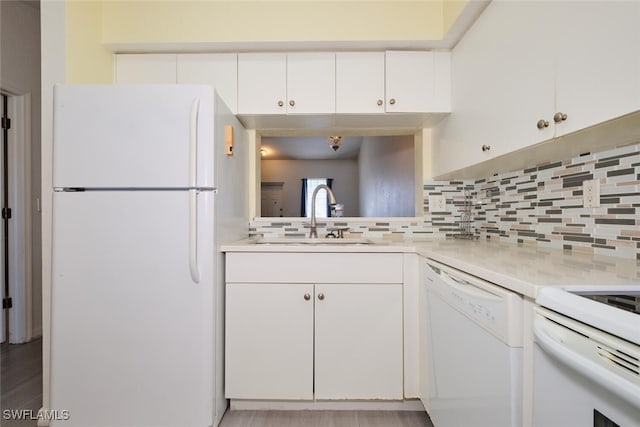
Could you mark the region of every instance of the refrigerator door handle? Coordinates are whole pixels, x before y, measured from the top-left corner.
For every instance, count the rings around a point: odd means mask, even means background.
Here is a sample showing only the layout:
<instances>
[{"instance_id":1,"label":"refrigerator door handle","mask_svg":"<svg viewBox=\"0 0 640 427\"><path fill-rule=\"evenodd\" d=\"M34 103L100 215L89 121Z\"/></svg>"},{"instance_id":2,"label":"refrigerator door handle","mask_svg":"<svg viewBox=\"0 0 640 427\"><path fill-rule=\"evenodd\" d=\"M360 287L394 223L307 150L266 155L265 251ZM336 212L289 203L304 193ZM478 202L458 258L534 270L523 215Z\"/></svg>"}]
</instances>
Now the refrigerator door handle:
<instances>
[{"instance_id":1,"label":"refrigerator door handle","mask_svg":"<svg viewBox=\"0 0 640 427\"><path fill-rule=\"evenodd\" d=\"M190 189L189 191L189 268L191 277L194 283L199 283L200 279L200 274L197 257L197 222L198 218L197 211L197 203L198 191L194 189Z\"/></svg>"},{"instance_id":2,"label":"refrigerator door handle","mask_svg":"<svg viewBox=\"0 0 640 427\"><path fill-rule=\"evenodd\" d=\"M197 122L199 107L199 98L195 97L192 103L190 117L190 129L189 152L189 186L194 189L197 185Z\"/></svg>"}]
</instances>

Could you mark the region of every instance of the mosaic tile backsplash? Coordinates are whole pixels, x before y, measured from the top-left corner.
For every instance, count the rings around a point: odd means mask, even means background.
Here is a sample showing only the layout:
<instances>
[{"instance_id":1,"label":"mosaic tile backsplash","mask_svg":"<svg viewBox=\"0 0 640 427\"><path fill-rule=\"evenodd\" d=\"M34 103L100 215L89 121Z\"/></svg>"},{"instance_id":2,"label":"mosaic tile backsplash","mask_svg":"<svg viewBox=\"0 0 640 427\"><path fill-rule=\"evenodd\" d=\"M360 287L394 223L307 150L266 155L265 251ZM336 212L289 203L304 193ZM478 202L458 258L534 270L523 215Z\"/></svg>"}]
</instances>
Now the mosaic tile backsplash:
<instances>
[{"instance_id":1,"label":"mosaic tile backsplash","mask_svg":"<svg viewBox=\"0 0 640 427\"><path fill-rule=\"evenodd\" d=\"M518 171L500 174L473 181L429 181L424 184L423 216L418 218L397 219L373 222L369 220L330 222L329 226L350 228L349 233L362 237L398 240L406 238L444 238L468 235L483 239L494 239L527 245L540 245L567 250L616 256L640 260L640 220L637 215L640 208L640 143L633 144L602 152L585 154L571 159L544 164ZM250 234L305 236L308 231L304 224L308 219L292 220L288 218L284 221L260 219L250 223ZM600 206L584 208L582 186L585 180L598 180L600 185ZM429 195L442 195L446 197L446 211L432 213L429 208ZM322 224L317 233L327 233L326 224Z\"/></svg>"}]
</instances>

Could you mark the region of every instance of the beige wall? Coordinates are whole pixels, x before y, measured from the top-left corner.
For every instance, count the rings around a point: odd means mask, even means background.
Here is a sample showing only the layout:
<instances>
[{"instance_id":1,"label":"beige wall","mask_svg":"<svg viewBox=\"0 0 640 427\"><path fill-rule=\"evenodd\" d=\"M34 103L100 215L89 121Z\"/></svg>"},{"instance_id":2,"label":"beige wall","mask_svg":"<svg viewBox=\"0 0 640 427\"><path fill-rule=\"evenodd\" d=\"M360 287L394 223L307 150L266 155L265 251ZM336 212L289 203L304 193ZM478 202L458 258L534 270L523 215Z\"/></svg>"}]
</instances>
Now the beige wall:
<instances>
[{"instance_id":1,"label":"beige wall","mask_svg":"<svg viewBox=\"0 0 640 427\"><path fill-rule=\"evenodd\" d=\"M25 209L29 210L31 217L31 227L30 231L31 241L31 300L32 306L31 333L38 337L42 332L42 296L41 279L42 275L41 254L41 218L37 206L36 199L40 197L41 189L40 150L41 142L41 128L40 41L40 12L38 6L19 1L1 1L0 6L1 28L0 41L0 85L2 89L18 96L29 94L31 105L31 129L28 150L31 173L29 178L25 177L26 186L30 178L30 200L26 201ZM18 173L23 169L21 165L10 165L9 167L19 167ZM19 126L14 117L14 132ZM22 212L17 212L14 205L14 215L22 215ZM14 277L18 272L10 273Z\"/></svg>"}]
</instances>

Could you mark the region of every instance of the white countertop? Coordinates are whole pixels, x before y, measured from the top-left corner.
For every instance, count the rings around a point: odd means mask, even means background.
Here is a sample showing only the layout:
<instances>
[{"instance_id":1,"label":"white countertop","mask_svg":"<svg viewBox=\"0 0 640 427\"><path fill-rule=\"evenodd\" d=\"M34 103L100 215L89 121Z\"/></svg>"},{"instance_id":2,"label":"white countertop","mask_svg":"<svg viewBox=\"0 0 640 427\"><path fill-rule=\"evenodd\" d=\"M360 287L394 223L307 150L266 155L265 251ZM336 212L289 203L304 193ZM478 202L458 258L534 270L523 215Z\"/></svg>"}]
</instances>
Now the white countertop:
<instances>
[{"instance_id":1,"label":"white countertop","mask_svg":"<svg viewBox=\"0 0 640 427\"><path fill-rule=\"evenodd\" d=\"M346 245L264 244L256 244L254 240L248 239L231 244L223 245L221 249L225 252L351 252L369 253L374 252L416 253L424 257L433 259L534 299L542 287L583 285L620 286L634 285L640 287L640 261L601 255L592 255L547 248L498 242L494 240L443 240L388 242L382 241L366 245Z\"/></svg>"}]
</instances>

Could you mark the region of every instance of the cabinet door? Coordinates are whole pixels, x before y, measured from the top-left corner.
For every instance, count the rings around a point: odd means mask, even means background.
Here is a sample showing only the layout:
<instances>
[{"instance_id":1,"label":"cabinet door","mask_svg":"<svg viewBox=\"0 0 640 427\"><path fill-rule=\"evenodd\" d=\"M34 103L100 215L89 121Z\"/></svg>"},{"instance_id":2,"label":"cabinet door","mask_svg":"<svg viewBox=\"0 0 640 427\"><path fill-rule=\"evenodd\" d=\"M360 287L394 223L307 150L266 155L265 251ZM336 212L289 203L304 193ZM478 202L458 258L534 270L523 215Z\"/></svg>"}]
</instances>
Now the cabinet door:
<instances>
[{"instance_id":1,"label":"cabinet door","mask_svg":"<svg viewBox=\"0 0 640 427\"><path fill-rule=\"evenodd\" d=\"M335 113L335 53L319 53L296 53L287 55L287 113L315 114Z\"/></svg>"},{"instance_id":2,"label":"cabinet door","mask_svg":"<svg viewBox=\"0 0 640 427\"><path fill-rule=\"evenodd\" d=\"M315 399L403 399L402 284L392 284L359 285L353 284L324 284L315 286L315 304L316 308L315 329Z\"/></svg>"},{"instance_id":3,"label":"cabinet door","mask_svg":"<svg viewBox=\"0 0 640 427\"><path fill-rule=\"evenodd\" d=\"M384 113L385 85L385 56L383 52L348 52L343 53L336 53L336 113L359 113L363 114L378 113Z\"/></svg>"},{"instance_id":4,"label":"cabinet door","mask_svg":"<svg viewBox=\"0 0 640 427\"><path fill-rule=\"evenodd\" d=\"M225 103L234 114L237 114L237 54L177 54L177 83L208 84L215 88L218 93Z\"/></svg>"},{"instance_id":5,"label":"cabinet door","mask_svg":"<svg viewBox=\"0 0 640 427\"><path fill-rule=\"evenodd\" d=\"M226 284L225 398L250 399L313 399L313 285L291 284L234 284Z\"/></svg>"},{"instance_id":6,"label":"cabinet door","mask_svg":"<svg viewBox=\"0 0 640 427\"><path fill-rule=\"evenodd\" d=\"M287 89L286 85L287 59L286 54L272 53L249 53L238 55L238 110L240 114L286 114Z\"/></svg>"},{"instance_id":7,"label":"cabinet door","mask_svg":"<svg viewBox=\"0 0 640 427\"><path fill-rule=\"evenodd\" d=\"M177 83L176 62L176 54L118 54L116 57L116 83L123 84L140 84L145 83L152 84Z\"/></svg>"},{"instance_id":8,"label":"cabinet door","mask_svg":"<svg viewBox=\"0 0 640 427\"><path fill-rule=\"evenodd\" d=\"M622 115L638 109L638 87L640 79L640 70L638 62L638 22L640 22L640 3L632 1L586 2L553 2L553 10L557 20L555 41L557 50L556 112L567 113L567 119L557 125L556 135L563 135Z\"/></svg>"},{"instance_id":9,"label":"cabinet door","mask_svg":"<svg viewBox=\"0 0 640 427\"><path fill-rule=\"evenodd\" d=\"M386 56L386 73L385 77L386 89L386 112L427 112L432 111L432 105L434 98L434 56L433 52L387 51Z\"/></svg>"},{"instance_id":10,"label":"cabinet door","mask_svg":"<svg viewBox=\"0 0 640 427\"><path fill-rule=\"evenodd\" d=\"M452 113L435 129L434 160L433 167L435 176L490 159L494 157L553 137L553 125L552 114L554 99L554 84L552 36L548 27L539 24L550 20L548 2L491 2L453 51L451 59L452 75ZM549 122L549 126L538 130L537 123L540 119ZM489 146L488 150L482 151L483 145Z\"/></svg>"}]
</instances>

